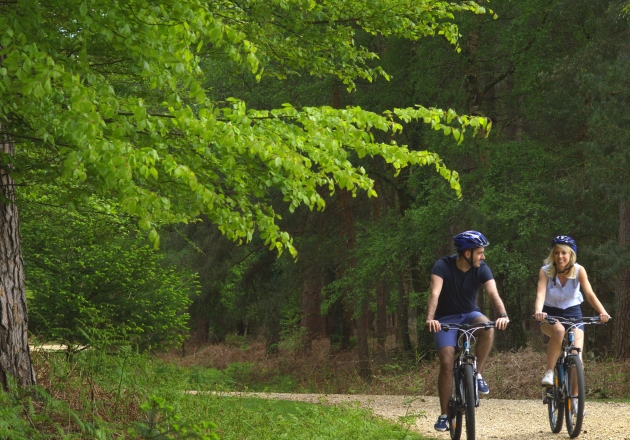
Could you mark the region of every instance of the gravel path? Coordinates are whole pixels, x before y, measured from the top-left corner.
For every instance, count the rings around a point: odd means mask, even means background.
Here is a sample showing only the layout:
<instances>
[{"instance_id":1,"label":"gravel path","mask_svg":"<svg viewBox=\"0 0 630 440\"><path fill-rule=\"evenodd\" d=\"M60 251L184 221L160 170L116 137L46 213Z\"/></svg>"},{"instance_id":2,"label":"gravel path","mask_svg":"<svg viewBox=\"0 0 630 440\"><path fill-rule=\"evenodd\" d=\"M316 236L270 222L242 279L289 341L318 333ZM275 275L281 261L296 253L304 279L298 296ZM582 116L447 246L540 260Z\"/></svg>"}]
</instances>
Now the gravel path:
<instances>
[{"instance_id":1,"label":"gravel path","mask_svg":"<svg viewBox=\"0 0 630 440\"><path fill-rule=\"evenodd\" d=\"M483 398L476 414L478 439L526 440L533 439L569 439L566 429L554 435L549 428L545 406L541 400L507 400ZM274 393L224 393L232 395L333 404L359 402L365 407L369 408L378 416L397 421L399 417L416 415L415 431L430 437L445 440L450 438L448 433L439 433L433 430L433 424L439 412L438 397L415 397L372 395L294 394ZM630 403L608 403L587 401L586 414L580 439L615 439L630 440Z\"/></svg>"}]
</instances>

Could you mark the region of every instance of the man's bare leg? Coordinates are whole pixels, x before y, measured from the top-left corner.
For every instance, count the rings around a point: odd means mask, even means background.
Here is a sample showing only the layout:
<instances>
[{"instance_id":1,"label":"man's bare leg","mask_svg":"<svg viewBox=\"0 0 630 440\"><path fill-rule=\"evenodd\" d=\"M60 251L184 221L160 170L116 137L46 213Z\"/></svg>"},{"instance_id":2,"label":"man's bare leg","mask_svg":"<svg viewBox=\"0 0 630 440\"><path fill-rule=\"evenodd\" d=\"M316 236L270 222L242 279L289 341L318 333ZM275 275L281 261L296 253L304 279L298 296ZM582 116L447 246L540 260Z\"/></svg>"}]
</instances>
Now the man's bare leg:
<instances>
[{"instance_id":1,"label":"man's bare leg","mask_svg":"<svg viewBox=\"0 0 630 440\"><path fill-rule=\"evenodd\" d=\"M438 390L441 410L441 414L448 414L448 402L450 398L452 390L452 372L455 353L455 347L446 346L439 349L437 353L440 361L440 366L438 380Z\"/></svg>"},{"instance_id":2,"label":"man's bare leg","mask_svg":"<svg viewBox=\"0 0 630 440\"><path fill-rule=\"evenodd\" d=\"M475 337L477 338L475 352L477 359L477 371L481 374L487 358L493 346L494 334L494 328L488 329L480 329L475 332ZM480 316L473 321L475 323L490 321L484 316Z\"/></svg>"}]
</instances>

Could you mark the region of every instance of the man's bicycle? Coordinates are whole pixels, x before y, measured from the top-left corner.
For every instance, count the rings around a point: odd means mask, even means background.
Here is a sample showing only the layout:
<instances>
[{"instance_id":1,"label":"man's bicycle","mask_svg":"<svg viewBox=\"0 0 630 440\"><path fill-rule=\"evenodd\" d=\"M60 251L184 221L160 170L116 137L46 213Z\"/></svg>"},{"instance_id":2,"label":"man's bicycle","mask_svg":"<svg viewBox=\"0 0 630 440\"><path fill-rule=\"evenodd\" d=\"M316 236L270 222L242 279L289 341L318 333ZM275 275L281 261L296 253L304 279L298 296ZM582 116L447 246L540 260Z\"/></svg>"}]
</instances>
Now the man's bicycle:
<instances>
[{"instance_id":1,"label":"man's bicycle","mask_svg":"<svg viewBox=\"0 0 630 440\"><path fill-rule=\"evenodd\" d=\"M479 406L479 398L476 378L477 374L476 356L471 354L471 347L475 340L474 331L481 329L487 330L496 326L493 321L479 323L465 324L446 323L441 325L442 330L447 331L452 328L459 332L457 345L459 352L454 361L452 394L449 401L448 408L449 428L451 440L459 440L462 432L462 420L465 414L467 440L475 440L475 408Z\"/></svg>"},{"instance_id":2,"label":"man's bicycle","mask_svg":"<svg viewBox=\"0 0 630 440\"><path fill-rule=\"evenodd\" d=\"M543 393L543 403L547 404L550 427L553 433L561 432L563 421L563 415L566 422L566 428L571 438L575 438L580 434L584 415L585 397L584 372L580 355L580 348L576 347L574 331L580 324L601 324L599 317L567 318L552 316L546 316L545 320L541 322L553 325L557 322L567 326L561 352L554 369L554 384L546 388Z\"/></svg>"}]
</instances>

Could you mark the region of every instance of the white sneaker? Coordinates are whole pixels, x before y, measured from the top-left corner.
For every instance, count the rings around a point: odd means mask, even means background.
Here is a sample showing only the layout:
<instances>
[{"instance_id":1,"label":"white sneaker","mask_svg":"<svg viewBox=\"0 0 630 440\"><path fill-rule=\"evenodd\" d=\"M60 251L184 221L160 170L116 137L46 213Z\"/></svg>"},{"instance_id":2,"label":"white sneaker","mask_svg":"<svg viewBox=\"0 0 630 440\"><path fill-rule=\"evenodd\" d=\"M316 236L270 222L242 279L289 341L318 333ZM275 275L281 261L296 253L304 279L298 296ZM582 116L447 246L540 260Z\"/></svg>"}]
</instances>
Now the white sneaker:
<instances>
[{"instance_id":1,"label":"white sneaker","mask_svg":"<svg viewBox=\"0 0 630 440\"><path fill-rule=\"evenodd\" d=\"M542 379L542 386L553 386L554 382L554 374L553 370L547 370L544 375Z\"/></svg>"}]
</instances>

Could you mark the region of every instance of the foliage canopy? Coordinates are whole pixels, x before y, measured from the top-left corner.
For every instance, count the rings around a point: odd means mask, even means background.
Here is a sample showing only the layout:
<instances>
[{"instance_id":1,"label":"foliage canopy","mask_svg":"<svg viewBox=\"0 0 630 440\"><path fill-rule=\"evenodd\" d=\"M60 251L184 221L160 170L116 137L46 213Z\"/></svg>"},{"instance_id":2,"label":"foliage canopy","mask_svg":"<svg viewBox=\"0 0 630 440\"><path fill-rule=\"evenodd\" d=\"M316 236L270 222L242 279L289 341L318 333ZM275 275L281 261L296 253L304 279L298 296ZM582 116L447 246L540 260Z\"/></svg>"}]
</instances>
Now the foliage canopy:
<instances>
[{"instance_id":1,"label":"foliage canopy","mask_svg":"<svg viewBox=\"0 0 630 440\"><path fill-rule=\"evenodd\" d=\"M447 169L438 155L428 151L413 151L393 143L376 142L372 130L395 133L402 129L401 123L419 119L460 142L467 127L487 131L491 125L487 118L459 116L454 112L419 106L378 114L356 108L295 108L289 104L274 110L254 110L235 97L219 103L209 98L205 86L213 80L204 76L201 59L230 63L232 73L247 72L261 78L265 73L281 78L292 74L335 75L351 88L357 78L368 79L385 72L371 63L378 55L354 42L357 31L415 39L439 33L455 45L459 31L452 21L454 12L469 11L479 14L487 11L474 2L452 3L441 1L374 0L369 2L263 1L229 2L167 1L157 4L148 1L82 0L44 1L22 0L0 5L0 106L1 134L17 142L15 157L2 157L3 163L11 163L16 182L57 180L73 190L66 193L66 202L86 201L91 194L114 197L123 211L136 216L157 246L157 226L166 222L187 222L203 213L233 241L249 241L257 231L270 248L295 250L290 236L276 225L279 217L269 202L269 193L279 191L292 210L301 205L321 209L326 204L318 188L364 189L374 196L373 182L362 167L353 166L351 156L380 155L397 169L412 164L433 165L458 193L458 174Z\"/></svg>"}]
</instances>

